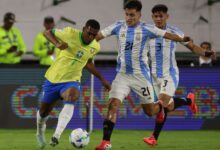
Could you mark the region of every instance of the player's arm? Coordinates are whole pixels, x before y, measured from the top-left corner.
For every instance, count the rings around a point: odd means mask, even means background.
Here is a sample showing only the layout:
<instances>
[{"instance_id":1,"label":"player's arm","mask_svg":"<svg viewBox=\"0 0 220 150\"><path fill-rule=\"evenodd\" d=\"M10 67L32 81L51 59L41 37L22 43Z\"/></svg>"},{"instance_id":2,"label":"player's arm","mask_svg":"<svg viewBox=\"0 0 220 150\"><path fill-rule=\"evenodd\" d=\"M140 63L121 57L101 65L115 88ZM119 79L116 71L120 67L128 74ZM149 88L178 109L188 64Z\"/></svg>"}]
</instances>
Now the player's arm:
<instances>
[{"instance_id":1,"label":"player's arm","mask_svg":"<svg viewBox=\"0 0 220 150\"><path fill-rule=\"evenodd\" d=\"M192 42L194 41L189 41L191 42L188 42L185 46L189 49L194 53L201 56L210 57L214 60L216 60L216 52L212 50L206 50L197 45Z\"/></svg>"},{"instance_id":2,"label":"player's arm","mask_svg":"<svg viewBox=\"0 0 220 150\"><path fill-rule=\"evenodd\" d=\"M99 41L105 38L101 32L98 32L97 37L96 35L96 40Z\"/></svg>"},{"instance_id":3,"label":"player's arm","mask_svg":"<svg viewBox=\"0 0 220 150\"><path fill-rule=\"evenodd\" d=\"M187 36L181 37L179 35L167 32L166 31L163 37L170 40L178 42L188 42L192 39L191 38Z\"/></svg>"},{"instance_id":4,"label":"player's arm","mask_svg":"<svg viewBox=\"0 0 220 150\"><path fill-rule=\"evenodd\" d=\"M49 41L55 45L55 47L61 49L59 50L63 50L67 48L68 48L68 44L64 42L58 40L55 36L52 30L46 30L45 32L44 30L44 35Z\"/></svg>"},{"instance_id":5,"label":"player's arm","mask_svg":"<svg viewBox=\"0 0 220 150\"><path fill-rule=\"evenodd\" d=\"M105 88L109 91L110 91L111 87L111 85L109 83L102 75L96 68L93 62L92 63L92 59L89 59L85 67L88 71L97 77L102 83Z\"/></svg>"}]
</instances>

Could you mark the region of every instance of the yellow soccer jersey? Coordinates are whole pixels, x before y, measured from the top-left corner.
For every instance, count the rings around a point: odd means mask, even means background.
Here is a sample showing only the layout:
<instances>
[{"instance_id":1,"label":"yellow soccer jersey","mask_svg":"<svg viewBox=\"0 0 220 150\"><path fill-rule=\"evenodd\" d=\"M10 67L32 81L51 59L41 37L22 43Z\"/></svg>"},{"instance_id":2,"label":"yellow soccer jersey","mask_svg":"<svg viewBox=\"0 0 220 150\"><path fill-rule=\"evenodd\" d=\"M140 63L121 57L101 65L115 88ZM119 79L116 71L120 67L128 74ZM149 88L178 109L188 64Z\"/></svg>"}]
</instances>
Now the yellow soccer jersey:
<instances>
[{"instance_id":1,"label":"yellow soccer jersey","mask_svg":"<svg viewBox=\"0 0 220 150\"><path fill-rule=\"evenodd\" d=\"M69 27L67 27L61 30L59 29L54 29L54 34L59 40L67 43L68 44L68 48L64 50L62 50L54 62L47 71L45 75L45 76L50 82L55 83L59 83L75 81L80 82L82 73L82 70L86 64L89 59L93 58L94 55L99 52L100 48L100 44L95 40L92 41L89 45L85 45L82 41L82 32L79 30Z\"/></svg>"}]
</instances>

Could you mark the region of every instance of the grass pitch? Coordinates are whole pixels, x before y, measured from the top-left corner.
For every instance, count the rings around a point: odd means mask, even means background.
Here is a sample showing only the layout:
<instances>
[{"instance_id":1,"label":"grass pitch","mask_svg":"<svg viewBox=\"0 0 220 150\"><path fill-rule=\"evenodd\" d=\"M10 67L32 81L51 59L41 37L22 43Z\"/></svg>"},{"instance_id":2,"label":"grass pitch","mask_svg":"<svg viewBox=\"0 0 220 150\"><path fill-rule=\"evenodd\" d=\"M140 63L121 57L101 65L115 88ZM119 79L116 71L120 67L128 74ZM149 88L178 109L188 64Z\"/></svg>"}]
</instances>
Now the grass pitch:
<instances>
[{"instance_id":1,"label":"grass pitch","mask_svg":"<svg viewBox=\"0 0 220 150\"><path fill-rule=\"evenodd\" d=\"M142 141L143 137L151 134L151 131L135 130L115 130L112 136L112 146L113 144L112 150L145 150L149 149L156 150L220 150L220 131L163 131L158 142L158 146L154 147L151 147L147 145ZM35 130L31 130L27 129L26 130L10 129L0 129L0 150L39 150L38 146L35 139ZM48 145L46 146L45 150L75 150L68 141L68 137L71 131L72 130L66 130L61 138L60 143L57 147L53 148ZM90 142L88 146L83 150L94 150L94 147L100 142L102 135L102 131L95 130L90 137ZM49 129L46 133L47 142L49 142L50 138L55 130Z\"/></svg>"}]
</instances>

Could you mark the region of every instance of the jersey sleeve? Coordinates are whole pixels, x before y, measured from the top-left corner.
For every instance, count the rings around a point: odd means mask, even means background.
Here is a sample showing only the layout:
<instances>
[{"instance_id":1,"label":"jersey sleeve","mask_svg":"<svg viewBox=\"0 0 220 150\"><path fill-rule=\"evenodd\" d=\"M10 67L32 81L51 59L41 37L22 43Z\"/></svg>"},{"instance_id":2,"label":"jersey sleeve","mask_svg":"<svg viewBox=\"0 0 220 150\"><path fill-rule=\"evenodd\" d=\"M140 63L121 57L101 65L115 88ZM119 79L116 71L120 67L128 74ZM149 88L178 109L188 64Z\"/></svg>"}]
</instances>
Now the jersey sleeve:
<instances>
[{"instance_id":1,"label":"jersey sleeve","mask_svg":"<svg viewBox=\"0 0 220 150\"><path fill-rule=\"evenodd\" d=\"M166 31L166 30L159 29L158 27L151 25L146 25L145 28L148 32L147 31L148 36L152 38L159 37L163 37L165 35Z\"/></svg>"},{"instance_id":2,"label":"jersey sleeve","mask_svg":"<svg viewBox=\"0 0 220 150\"><path fill-rule=\"evenodd\" d=\"M64 41L66 40L64 39L68 39L71 35L72 33L76 32L76 29L70 27L66 27L62 29L56 29L56 28L52 30L52 31L56 38L57 37L59 40Z\"/></svg>"},{"instance_id":3,"label":"jersey sleeve","mask_svg":"<svg viewBox=\"0 0 220 150\"><path fill-rule=\"evenodd\" d=\"M120 21L118 22L117 22L103 29L101 32L104 37L107 37L113 35L117 35L119 31L122 24L122 22Z\"/></svg>"}]
</instances>

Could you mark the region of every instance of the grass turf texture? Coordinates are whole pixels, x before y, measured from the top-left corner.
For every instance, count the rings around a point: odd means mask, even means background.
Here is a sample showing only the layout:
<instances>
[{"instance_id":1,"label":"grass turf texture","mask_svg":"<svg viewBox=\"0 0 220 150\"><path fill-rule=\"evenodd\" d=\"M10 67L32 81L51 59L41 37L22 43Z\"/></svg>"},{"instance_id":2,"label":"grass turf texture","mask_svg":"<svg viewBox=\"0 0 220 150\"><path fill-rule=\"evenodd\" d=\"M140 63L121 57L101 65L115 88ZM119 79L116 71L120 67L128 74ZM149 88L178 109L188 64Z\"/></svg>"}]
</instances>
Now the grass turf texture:
<instances>
[{"instance_id":1,"label":"grass turf texture","mask_svg":"<svg viewBox=\"0 0 220 150\"><path fill-rule=\"evenodd\" d=\"M135 130L115 130L112 136L112 146L113 144L112 150L144 150L148 149L159 150L202 150L220 150L220 141L219 139L220 135L220 131L163 131L158 142L158 146L154 147L149 146L142 141L143 137L150 135L151 131ZM9 129L0 129L0 150L37 150L39 149L35 139L35 130L25 129L27 130ZM74 149L69 142L68 139L71 130L66 130L61 138L60 143L57 147L53 148L48 144L44 150L72 150ZM94 150L94 147L99 143L102 136L102 131L95 130L90 137L90 142L88 146L83 149L88 150ZM52 134L54 130L48 129L46 133L47 144L48 143Z\"/></svg>"}]
</instances>

